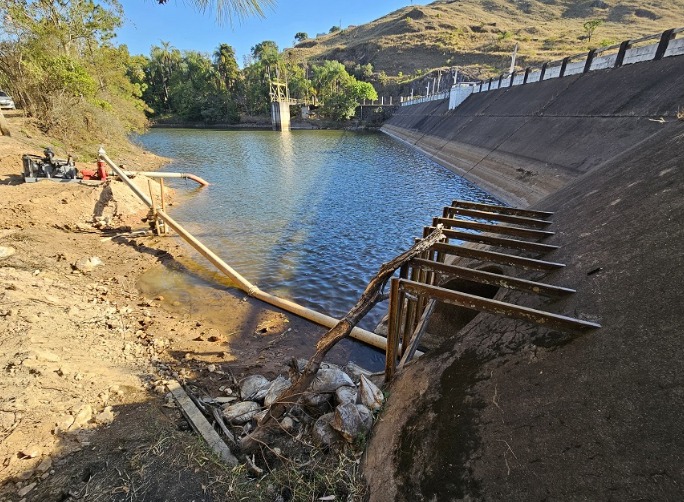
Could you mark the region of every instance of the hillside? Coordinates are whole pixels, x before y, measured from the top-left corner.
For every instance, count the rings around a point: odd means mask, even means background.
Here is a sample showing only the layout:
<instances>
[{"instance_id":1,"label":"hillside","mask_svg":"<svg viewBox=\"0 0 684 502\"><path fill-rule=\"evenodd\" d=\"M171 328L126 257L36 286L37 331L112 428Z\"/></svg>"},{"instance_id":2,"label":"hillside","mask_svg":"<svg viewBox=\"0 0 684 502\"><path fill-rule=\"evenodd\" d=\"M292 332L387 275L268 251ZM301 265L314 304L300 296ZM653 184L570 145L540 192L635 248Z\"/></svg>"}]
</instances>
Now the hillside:
<instances>
[{"instance_id":1,"label":"hillside","mask_svg":"<svg viewBox=\"0 0 684 502\"><path fill-rule=\"evenodd\" d=\"M518 43L518 66L523 67L586 51L593 47L618 43L623 40L657 33L669 28L684 25L684 0L653 0L646 2L630 0L442 0L423 6L412 5L402 8L372 22L303 41L287 51L291 56L311 60L334 59L343 62L348 61L363 65L371 63L376 72L384 71L389 76L420 74L431 68L457 66L474 77L490 77L508 69L512 49ZM589 41L584 24L592 20L602 20Z\"/></svg>"}]
</instances>

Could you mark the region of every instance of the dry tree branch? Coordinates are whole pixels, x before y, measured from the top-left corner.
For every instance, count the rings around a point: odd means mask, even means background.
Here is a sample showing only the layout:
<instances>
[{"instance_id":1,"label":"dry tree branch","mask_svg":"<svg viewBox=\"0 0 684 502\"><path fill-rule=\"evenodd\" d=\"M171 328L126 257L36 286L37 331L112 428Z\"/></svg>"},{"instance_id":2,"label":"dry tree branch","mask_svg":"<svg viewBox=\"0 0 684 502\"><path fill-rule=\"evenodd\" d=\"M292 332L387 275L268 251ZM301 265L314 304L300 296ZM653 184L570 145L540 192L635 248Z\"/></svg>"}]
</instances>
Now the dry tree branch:
<instances>
[{"instance_id":1,"label":"dry tree branch","mask_svg":"<svg viewBox=\"0 0 684 502\"><path fill-rule=\"evenodd\" d=\"M443 239L442 225L438 225L432 233L417 242L408 250L386 263L382 264L377 274L373 277L355 305L337 324L321 337L316 346L316 351L298 378L288 390L271 406L269 411L252 433L241 440L241 448L243 452L251 452L277 429L278 420L284 415L288 408L297 402L299 398L309 387L316 375L325 356L338 342L348 337L351 331L358 323L377 303L383 299L383 289L396 270L416 256L431 248L434 244Z\"/></svg>"}]
</instances>

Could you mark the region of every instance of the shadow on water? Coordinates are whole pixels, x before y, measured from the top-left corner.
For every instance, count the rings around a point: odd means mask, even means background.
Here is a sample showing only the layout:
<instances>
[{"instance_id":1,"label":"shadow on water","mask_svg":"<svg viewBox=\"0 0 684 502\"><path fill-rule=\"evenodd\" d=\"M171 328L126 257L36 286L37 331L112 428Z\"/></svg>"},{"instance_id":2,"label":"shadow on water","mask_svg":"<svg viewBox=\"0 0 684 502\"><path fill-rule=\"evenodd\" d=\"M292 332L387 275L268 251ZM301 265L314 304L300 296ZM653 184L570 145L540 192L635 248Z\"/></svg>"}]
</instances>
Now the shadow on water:
<instances>
[{"instance_id":1,"label":"shadow on water","mask_svg":"<svg viewBox=\"0 0 684 502\"><path fill-rule=\"evenodd\" d=\"M146 148L177 159L166 169L195 173L213 184L206 190L182 195L173 215L240 273L264 290L336 317L343 315L356 302L367 283L381 264L409 247L432 217L441 213L442 207L455 198L490 202L494 199L458 176L383 134L334 131L297 131L282 133L263 131L193 131L156 129L140 139ZM379 353L350 341L347 348L353 361L368 367L381 368L384 356ZM378 305L361 326L372 330L384 313L386 306Z\"/></svg>"}]
</instances>

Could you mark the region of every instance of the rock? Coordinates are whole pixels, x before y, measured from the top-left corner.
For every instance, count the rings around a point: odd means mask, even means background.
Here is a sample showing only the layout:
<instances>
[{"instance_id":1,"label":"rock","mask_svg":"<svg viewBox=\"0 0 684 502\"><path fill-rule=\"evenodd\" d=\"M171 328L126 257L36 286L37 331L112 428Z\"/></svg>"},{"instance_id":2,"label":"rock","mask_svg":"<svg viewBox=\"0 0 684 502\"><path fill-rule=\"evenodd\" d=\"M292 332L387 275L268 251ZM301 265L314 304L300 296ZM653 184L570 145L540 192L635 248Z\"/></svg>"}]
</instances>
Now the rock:
<instances>
[{"instance_id":1,"label":"rock","mask_svg":"<svg viewBox=\"0 0 684 502\"><path fill-rule=\"evenodd\" d=\"M111 406L106 406L102 412L98 414L95 418L96 423L104 425L109 424L113 422L115 417Z\"/></svg>"},{"instance_id":2,"label":"rock","mask_svg":"<svg viewBox=\"0 0 684 502\"><path fill-rule=\"evenodd\" d=\"M20 481L26 481L30 479L35 473L35 471L29 469L19 474L17 477Z\"/></svg>"},{"instance_id":3,"label":"rock","mask_svg":"<svg viewBox=\"0 0 684 502\"><path fill-rule=\"evenodd\" d=\"M238 398L234 396L230 396L222 397L224 396L221 396L214 398L214 401L218 403L223 404L230 403L236 401Z\"/></svg>"},{"instance_id":4,"label":"rock","mask_svg":"<svg viewBox=\"0 0 684 502\"><path fill-rule=\"evenodd\" d=\"M270 385L268 389L267 393L264 399L264 405L269 408L291 385L290 380L285 378L279 375Z\"/></svg>"},{"instance_id":5,"label":"rock","mask_svg":"<svg viewBox=\"0 0 684 502\"><path fill-rule=\"evenodd\" d=\"M302 396L302 404L307 412L314 417L322 415L331 411L332 408L330 402L331 394L321 394L309 392L305 392Z\"/></svg>"},{"instance_id":6,"label":"rock","mask_svg":"<svg viewBox=\"0 0 684 502\"><path fill-rule=\"evenodd\" d=\"M14 412L0 411L0 430L5 431L9 430L14 424L16 420Z\"/></svg>"},{"instance_id":7,"label":"rock","mask_svg":"<svg viewBox=\"0 0 684 502\"><path fill-rule=\"evenodd\" d=\"M368 379L365 375L361 375L359 387L359 402L364 405L372 411L378 410L382 407L384 400L384 396L379 388Z\"/></svg>"},{"instance_id":8,"label":"rock","mask_svg":"<svg viewBox=\"0 0 684 502\"><path fill-rule=\"evenodd\" d=\"M69 428L70 430L83 427L92 419L92 415L93 411L91 405L85 405L80 408L76 415L74 416L74 420L72 424Z\"/></svg>"},{"instance_id":9,"label":"rock","mask_svg":"<svg viewBox=\"0 0 684 502\"><path fill-rule=\"evenodd\" d=\"M60 362L60 356L49 351L45 350L34 350L36 360L46 362Z\"/></svg>"},{"instance_id":10,"label":"rock","mask_svg":"<svg viewBox=\"0 0 684 502\"><path fill-rule=\"evenodd\" d=\"M358 392L356 388L347 386L344 386L339 388L335 391L335 395L337 404L341 404L350 403L355 404L358 396Z\"/></svg>"},{"instance_id":11,"label":"rock","mask_svg":"<svg viewBox=\"0 0 684 502\"><path fill-rule=\"evenodd\" d=\"M19 497L23 497L30 493L37 485L36 481L24 487L19 490L18 490L17 494Z\"/></svg>"},{"instance_id":12,"label":"rock","mask_svg":"<svg viewBox=\"0 0 684 502\"><path fill-rule=\"evenodd\" d=\"M371 411L365 406L361 404L356 405L358 411L365 429L369 432L373 425L373 415Z\"/></svg>"},{"instance_id":13,"label":"rock","mask_svg":"<svg viewBox=\"0 0 684 502\"><path fill-rule=\"evenodd\" d=\"M314 443L319 446L331 446L337 443L341 442L341 437L331 425L334 418L334 413L329 413L320 417L315 423L311 432Z\"/></svg>"},{"instance_id":14,"label":"rock","mask_svg":"<svg viewBox=\"0 0 684 502\"><path fill-rule=\"evenodd\" d=\"M258 403L251 401L245 401L237 403L230 404L223 407L223 416L232 424L238 425L243 424L251 420L259 412L261 408Z\"/></svg>"},{"instance_id":15,"label":"rock","mask_svg":"<svg viewBox=\"0 0 684 502\"><path fill-rule=\"evenodd\" d=\"M18 456L23 459L29 459L38 457L41 453L40 449L36 447L31 447L26 449L19 452Z\"/></svg>"},{"instance_id":16,"label":"rock","mask_svg":"<svg viewBox=\"0 0 684 502\"><path fill-rule=\"evenodd\" d=\"M37 466L36 470L41 473L44 473L48 471L52 468L52 461L50 457L46 457L46 458L42 460L40 464Z\"/></svg>"},{"instance_id":17,"label":"rock","mask_svg":"<svg viewBox=\"0 0 684 502\"><path fill-rule=\"evenodd\" d=\"M348 362L343 369L351 378L355 383L359 382L361 375L365 375L367 376L371 374L369 371L359 366L352 362Z\"/></svg>"},{"instance_id":18,"label":"rock","mask_svg":"<svg viewBox=\"0 0 684 502\"><path fill-rule=\"evenodd\" d=\"M13 255L16 251L16 249L12 247L6 246L0 246L0 260L1 260L5 259Z\"/></svg>"},{"instance_id":19,"label":"rock","mask_svg":"<svg viewBox=\"0 0 684 502\"><path fill-rule=\"evenodd\" d=\"M315 377L310 387L312 392L319 393L330 393L335 392L340 386L354 386L353 382L349 376L341 370L337 368L321 368Z\"/></svg>"},{"instance_id":20,"label":"rock","mask_svg":"<svg viewBox=\"0 0 684 502\"><path fill-rule=\"evenodd\" d=\"M285 324L289 323L288 318L284 314L280 313L275 313L270 318L262 321L256 326L255 334L259 334L266 335L278 332L283 332Z\"/></svg>"},{"instance_id":21,"label":"rock","mask_svg":"<svg viewBox=\"0 0 684 502\"><path fill-rule=\"evenodd\" d=\"M294 430L295 424L294 420L290 417L285 416L281 421L280 424L283 430L287 432L291 432Z\"/></svg>"},{"instance_id":22,"label":"rock","mask_svg":"<svg viewBox=\"0 0 684 502\"><path fill-rule=\"evenodd\" d=\"M90 272L99 266L105 265L100 258L96 256L93 256L88 258L81 258L75 263L74 268L82 272Z\"/></svg>"},{"instance_id":23,"label":"rock","mask_svg":"<svg viewBox=\"0 0 684 502\"><path fill-rule=\"evenodd\" d=\"M330 423L330 426L341 434L346 441L351 443L360 436L364 436L370 429L367 425L367 423L361 415L357 405L349 403L336 406L333 419Z\"/></svg>"},{"instance_id":24,"label":"rock","mask_svg":"<svg viewBox=\"0 0 684 502\"><path fill-rule=\"evenodd\" d=\"M257 401L263 399L268 391L270 385L270 381L261 375L251 375L243 380L240 385L240 395L243 400L252 400Z\"/></svg>"}]
</instances>

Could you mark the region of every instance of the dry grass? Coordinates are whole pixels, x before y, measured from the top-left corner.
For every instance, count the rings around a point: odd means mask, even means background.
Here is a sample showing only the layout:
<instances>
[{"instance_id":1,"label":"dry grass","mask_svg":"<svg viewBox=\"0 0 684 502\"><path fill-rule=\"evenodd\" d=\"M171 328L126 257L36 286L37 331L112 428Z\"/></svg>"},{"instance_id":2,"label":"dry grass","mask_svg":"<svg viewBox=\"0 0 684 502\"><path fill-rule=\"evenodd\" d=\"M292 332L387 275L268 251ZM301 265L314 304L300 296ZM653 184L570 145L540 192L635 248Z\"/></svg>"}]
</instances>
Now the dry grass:
<instances>
[{"instance_id":1,"label":"dry grass","mask_svg":"<svg viewBox=\"0 0 684 502\"><path fill-rule=\"evenodd\" d=\"M417 71L446 66L458 66L470 73L490 76L507 68L514 45L518 43L518 62L521 67L586 51L593 47L612 44L626 39L658 33L668 28L684 25L684 0L654 0L645 7L638 0L606 0L602 3L590 0L463 0L456 2L440 1L424 6L408 6L369 23L307 41L292 50L295 55L309 59L335 59L360 63L372 63L376 71L385 71L388 75L413 74ZM594 33L590 44L583 24L589 19L600 19L604 21Z\"/></svg>"}]
</instances>

